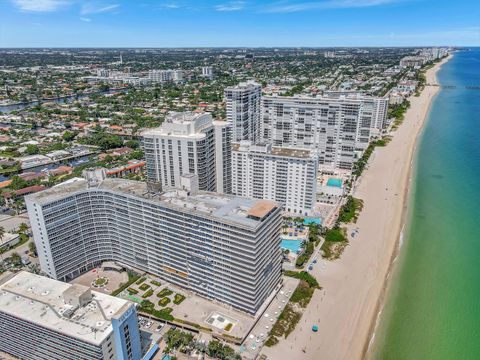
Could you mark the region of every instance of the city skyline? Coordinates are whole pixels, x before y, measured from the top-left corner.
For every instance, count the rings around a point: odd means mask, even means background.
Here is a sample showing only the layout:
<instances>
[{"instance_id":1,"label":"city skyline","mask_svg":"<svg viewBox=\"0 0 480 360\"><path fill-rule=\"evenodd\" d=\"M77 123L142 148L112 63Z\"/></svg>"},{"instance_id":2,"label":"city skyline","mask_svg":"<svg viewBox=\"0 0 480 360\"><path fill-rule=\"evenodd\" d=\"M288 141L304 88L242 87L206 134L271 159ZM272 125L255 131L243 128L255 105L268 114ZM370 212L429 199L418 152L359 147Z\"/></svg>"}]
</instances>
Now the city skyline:
<instances>
[{"instance_id":1,"label":"city skyline","mask_svg":"<svg viewBox=\"0 0 480 360\"><path fill-rule=\"evenodd\" d=\"M457 2L425 0L337 0L315 1L263 1L259 4L252 1L157 1L131 2L123 0L93 1L63 0L5 0L0 3L1 24L0 29L0 47L256 47L271 46L275 47L388 46L421 46L434 45L471 46L480 45L479 4L470 0Z\"/></svg>"}]
</instances>

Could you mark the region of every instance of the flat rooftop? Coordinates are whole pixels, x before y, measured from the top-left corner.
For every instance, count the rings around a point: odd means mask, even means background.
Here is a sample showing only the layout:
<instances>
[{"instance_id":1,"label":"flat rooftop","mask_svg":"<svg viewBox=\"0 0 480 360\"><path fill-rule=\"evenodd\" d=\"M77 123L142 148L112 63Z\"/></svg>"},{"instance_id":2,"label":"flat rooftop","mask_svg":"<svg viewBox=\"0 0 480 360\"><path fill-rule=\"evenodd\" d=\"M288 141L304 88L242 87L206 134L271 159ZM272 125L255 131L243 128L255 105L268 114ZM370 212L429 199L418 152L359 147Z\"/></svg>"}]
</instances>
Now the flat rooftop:
<instances>
[{"instance_id":1,"label":"flat rooftop","mask_svg":"<svg viewBox=\"0 0 480 360\"><path fill-rule=\"evenodd\" d=\"M128 301L97 292L91 290L92 300L87 305L76 308L64 301L64 291L73 295L80 290L73 287L77 286L22 271L0 286L0 311L49 329L60 332L83 341L98 345L112 333L111 318L120 316L131 306Z\"/></svg>"},{"instance_id":2,"label":"flat rooftop","mask_svg":"<svg viewBox=\"0 0 480 360\"><path fill-rule=\"evenodd\" d=\"M225 91L236 91L241 90L252 89L256 87L260 87L261 85L258 83L252 80L250 80L243 82L239 83L236 85L225 88Z\"/></svg>"},{"instance_id":3,"label":"flat rooftop","mask_svg":"<svg viewBox=\"0 0 480 360\"><path fill-rule=\"evenodd\" d=\"M260 225L262 219L252 218L248 212L263 200L253 199L218 193L201 191L193 195L189 195L184 191L173 188L166 188L160 193L149 192L145 182L121 179L108 178L104 180L96 187L87 187L87 181L81 178L75 178L61 184L37 193L31 195L27 197L28 200L39 204L44 205L67 196L78 192L102 190L141 198L150 202L157 203L166 208L170 208L177 211L190 212L216 219L222 222L229 222L235 225L248 228L253 229ZM276 208L279 204L272 202Z\"/></svg>"},{"instance_id":4,"label":"flat rooftop","mask_svg":"<svg viewBox=\"0 0 480 360\"><path fill-rule=\"evenodd\" d=\"M310 149L297 148L277 147L270 147L264 144L254 145L253 144L247 145L240 143L232 143L232 151L249 152L261 154L272 155L283 157L287 157L298 158L306 159L313 158L314 152Z\"/></svg>"},{"instance_id":5,"label":"flat rooftop","mask_svg":"<svg viewBox=\"0 0 480 360\"><path fill-rule=\"evenodd\" d=\"M335 94L332 92L327 94L318 96L302 95L291 97L279 95L276 94L272 95L264 96L264 99L271 102L278 101L284 103L300 105L304 106L307 105L313 105L342 104L344 103L349 104L359 104L377 99L377 98L371 96L359 94L353 94L341 93Z\"/></svg>"},{"instance_id":6,"label":"flat rooftop","mask_svg":"<svg viewBox=\"0 0 480 360\"><path fill-rule=\"evenodd\" d=\"M267 200L258 200L255 205L249 209L248 214L249 215L258 218L262 218L275 209L276 205L275 202Z\"/></svg>"},{"instance_id":7,"label":"flat rooftop","mask_svg":"<svg viewBox=\"0 0 480 360\"><path fill-rule=\"evenodd\" d=\"M184 138L201 139L205 137L203 130L213 124L213 121L210 113L198 113L190 111L186 112L172 112L168 114L165 120L160 127L144 130L141 135L148 137L153 136L168 136Z\"/></svg>"}]
</instances>

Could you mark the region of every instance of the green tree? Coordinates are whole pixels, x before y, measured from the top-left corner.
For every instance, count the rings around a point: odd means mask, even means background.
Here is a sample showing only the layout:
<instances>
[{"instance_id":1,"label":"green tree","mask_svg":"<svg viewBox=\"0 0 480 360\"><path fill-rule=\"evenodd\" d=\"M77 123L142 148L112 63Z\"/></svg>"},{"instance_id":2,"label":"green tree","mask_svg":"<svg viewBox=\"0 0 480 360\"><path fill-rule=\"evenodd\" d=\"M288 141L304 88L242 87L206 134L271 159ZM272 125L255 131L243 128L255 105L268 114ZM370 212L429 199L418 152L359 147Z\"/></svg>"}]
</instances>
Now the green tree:
<instances>
[{"instance_id":1,"label":"green tree","mask_svg":"<svg viewBox=\"0 0 480 360\"><path fill-rule=\"evenodd\" d=\"M135 149L139 147L139 142L135 140L128 140L125 144L125 146L129 147L133 149Z\"/></svg>"},{"instance_id":2,"label":"green tree","mask_svg":"<svg viewBox=\"0 0 480 360\"><path fill-rule=\"evenodd\" d=\"M25 223L21 223L18 228L18 233L21 234L26 234L26 233L29 229L28 225Z\"/></svg>"},{"instance_id":3,"label":"green tree","mask_svg":"<svg viewBox=\"0 0 480 360\"><path fill-rule=\"evenodd\" d=\"M241 356L240 355L235 353L234 349L227 345L224 345L217 340L214 340L210 341L207 347L207 354L212 357L222 360L241 360Z\"/></svg>"},{"instance_id":4,"label":"green tree","mask_svg":"<svg viewBox=\"0 0 480 360\"><path fill-rule=\"evenodd\" d=\"M39 153L39 149L37 145L28 144L26 148L25 153L29 155L34 155Z\"/></svg>"},{"instance_id":5,"label":"green tree","mask_svg":"<svg viewBox=\"0 0 480 360\"><path fill-rule=\"evenodd\" d=\"M38 264L32 264L27 268L29 268L29 272L33 273L34 274L40 274L40 268Z\"/></svg>"},{"instance_id":6,"label":"green tree","mask_svg":"<svg viewBox=\"0 0 480 360\"><path fill-rule=\"evenodd\" d=\"M142 150L136 150L129 154L128 158L130 159L134 159L139 160L144 158L144 154Z\"/></svg>"},{"instance_id":7,"label":"green tree","mask_svg":"<svg viewBox=\"0 0 480 360\"><path fill-rule=\"evenodd\" d=\"M62 139L65 141L70 142L74 140L77 134L76 132L69 131L65 131L63 135L62 134Z\"/></svg>"},{"instance_id":8,"label":"green tree","mask_svg":"<svg viewBox=\"0 0 480 360\"><path fill-rule=\"evenodd\" d=\"M13 252L10 257L11 263L12 263L17 266L21 265L21 259L20 255L16 252Z\"/></svg>"},{"instance_id":9,"label":"green tree","mask_svg":"<svg viewBox=\"0 0 480 360\"><path fill-rule=\"evenodd\" d=\"M36 254L36 246L34 242L32 242L34 241L30 242L28 246L29 246L29 249L31 253Z\"/></svg>"},{"instance_id":10,"label":"green tree","mask_svg":"<svg viewBox=\"0 0 480 360\"><path fill-rule=\"evenodd\" d=\"M12 182L9 187L14 190L18 190L23 188L27 186L28 185L27 181L21 178L20 176L16 175L11 178Z\"/></svg>"}]
</instances>

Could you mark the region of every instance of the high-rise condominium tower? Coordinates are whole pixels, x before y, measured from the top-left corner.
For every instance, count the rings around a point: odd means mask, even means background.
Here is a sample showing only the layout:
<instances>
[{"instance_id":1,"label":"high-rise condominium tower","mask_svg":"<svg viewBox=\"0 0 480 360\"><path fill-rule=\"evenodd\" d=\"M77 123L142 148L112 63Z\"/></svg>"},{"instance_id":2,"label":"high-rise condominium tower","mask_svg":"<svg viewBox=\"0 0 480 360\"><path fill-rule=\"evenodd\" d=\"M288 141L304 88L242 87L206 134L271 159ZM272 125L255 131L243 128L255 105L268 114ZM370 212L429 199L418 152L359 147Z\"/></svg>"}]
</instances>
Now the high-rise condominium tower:
<instances>
[{"instance_id":1,"label":"high-rise condominium tower","mask_svg":"<svg viewBox=\"0 0 480 360\"><path fill-rule=\"evenodd\" d=\"M282 207L274 201L256 200L211 192L198 191L197 175L182 175L181 183L183 190L171 189L159 193L149 191L146 183L119 179L103 179L104 175L87 173L87 180L75 179L25 198L42 271L55 279L70 280L108 260L117 262L131 268L147 272L208 298L220 301L254 315L281 282L281 268L280 231L282 220Z\"/></svg>"},{"instance_id":2,"label":"high-rise condominium tower","mask_svg":"<svg viewBox=\"0 0 480 360\"><path fill-rule=\"evenodd\" d=\"M238 142L244 140L252 141L254 143L260 139L260 117L261 95L261 85L254 82L245 82L233 87L229 87L225 89L226 114L227 122L232 124L233 141Z\"/></svg>"},{"instance_id":3,"label":"high-rise condominium tower","mask_svg":"<svg viewBox=\"0 0 480 360\"><path fill-rule=\"evenodd\" d=\"M285 204L285 210L290 213L302 215L310 215L315 204L316 196L316 178L318 166L318 161L315 151L308 149L284 148L271 147L271 144L265 145L254 145L247 141L233 144L232 153L232 193L236 195L262 199L274 200Z\"/></svg>"},{"instance_id":4,"label":"high-rise condominium tower","mask_svg":"<svg viewBox=\"0 0 480 360\"><path fill-rule=\"evenodd\" d=\"M231 126L225 122L219 121L213 121L210 113L200 114L192 112L170 113L161 127L143 132L143 142L147 166L147 174L149 181L156 182L168 187L180 187L181 176L185 174L198 174L199 189L206 191L230 192L231 187L230 180L230 156Z\"/></svg>"},{"instance_id":5,"label":"high-rise condominium tower","mask_svg":"<svg viewBox=\"0 0 480 360\"><path fill-rule=\"evenodd\" d=\"M361 153L365 150L374 134L378 133L378 126L383 127L388 101L383 98L380 105L374 97L335 95L318 97L301 97L267 96L263 97L261 131L264 142L268 142L277 147L311 148L318 151L319 164L323 167L347 169L351 169L353 164Z\"/></svg>"}]
</instances>

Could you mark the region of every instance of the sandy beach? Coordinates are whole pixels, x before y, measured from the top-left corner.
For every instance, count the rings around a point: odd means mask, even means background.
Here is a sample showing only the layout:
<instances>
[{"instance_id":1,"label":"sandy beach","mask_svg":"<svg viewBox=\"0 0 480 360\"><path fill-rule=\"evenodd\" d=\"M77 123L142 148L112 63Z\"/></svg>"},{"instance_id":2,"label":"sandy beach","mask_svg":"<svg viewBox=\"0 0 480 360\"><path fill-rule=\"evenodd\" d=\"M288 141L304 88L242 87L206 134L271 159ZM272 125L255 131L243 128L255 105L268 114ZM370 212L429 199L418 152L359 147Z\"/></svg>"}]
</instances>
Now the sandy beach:
<instances>
[{"instance_id":1,"label":"sandy beach","mask_svg":"<svg viewBox=\"0 0 480 360\"><path fill-rule=\"evenodd\" d=\"M339 260L333 261L319 261L313 272L323 289L316 292L295 331L288 337L272 348L265 347L263 352L270 359L321 359L336 360L345 359L352 360L365 358L368 346L383 299L391 266L396 255L405 217L412 162L418 136L427 117L430 104L438 91L439 86L426 86L420 97L410 97L411 107L407 112L403 123L394 133L392 141L385 147L375 149L367 168L356 186L354 196L364 200L364 207L356 224L350 225L348 235L352 229L358 229L358 234L352 239ZM436 73L446 59L427 71L427 84L436 84ZM318 325L319 329L316 334L311 331L312 325Z\"/></svg>"}]
</instances>

